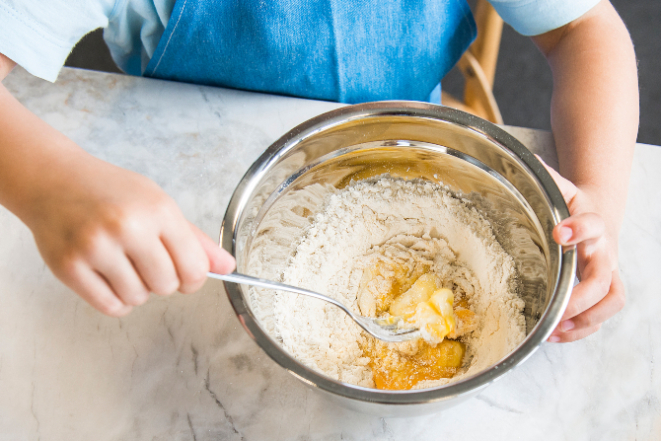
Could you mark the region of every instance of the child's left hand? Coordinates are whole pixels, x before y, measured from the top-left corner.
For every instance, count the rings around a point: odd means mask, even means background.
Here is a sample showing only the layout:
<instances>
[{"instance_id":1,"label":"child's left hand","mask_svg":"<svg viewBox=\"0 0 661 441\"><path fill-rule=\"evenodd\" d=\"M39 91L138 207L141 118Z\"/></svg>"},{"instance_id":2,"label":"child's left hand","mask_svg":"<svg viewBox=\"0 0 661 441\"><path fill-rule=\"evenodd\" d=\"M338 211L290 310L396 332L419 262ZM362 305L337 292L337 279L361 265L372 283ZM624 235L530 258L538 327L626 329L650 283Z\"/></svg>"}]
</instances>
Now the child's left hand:
<instances>
[{"instance_id":1,"label":"child's left hand","mask_svg":"<svg viewBox=\"0 0 661 441\"><path fill-rule=\"evenodd\" d=\"M602 217L594 206L588 191L579 188L550 167L546 166L559 188L569 208L571 216L556 226L553 231L553 237L560 245L576 245L578 256L578 275L580 283L574 287L569 303L558 326L547 341L554 342L569 342L581 339L597 331L605 321L613 316L623 308L626 300L624 287L619 274L617 256L617 231L608 231Z\"/></svg>"}]
</instances>

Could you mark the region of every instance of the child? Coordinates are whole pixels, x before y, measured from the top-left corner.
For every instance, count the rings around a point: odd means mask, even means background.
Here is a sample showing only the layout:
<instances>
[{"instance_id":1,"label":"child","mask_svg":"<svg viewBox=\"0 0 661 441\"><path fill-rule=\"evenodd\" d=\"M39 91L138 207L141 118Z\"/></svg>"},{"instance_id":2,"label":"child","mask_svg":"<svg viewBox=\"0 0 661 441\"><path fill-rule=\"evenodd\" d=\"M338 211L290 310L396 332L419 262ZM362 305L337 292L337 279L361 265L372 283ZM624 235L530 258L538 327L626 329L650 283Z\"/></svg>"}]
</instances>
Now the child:
<instances>
[{"instance_id":1,"label":"child","mask_svg":"<svg viewBox=\"0 0 661 441\"><path fill-rule=\"evenodd\" d=\"M106 27L105 38L118 65L128 73L182 81L354 103L382 99L425 99L474 38L474 23L464 0L389 0L362 2L280 0L276 1L208 2L189 0L49 0L0 0L0 79L4 79L17 62L34 75L53 81L74 43L86 33L100 26ZM172 200L149 179L96 159L29 112L0 85L0 203L17 215L32 231L43 258L55 275L101 312L120 317L147 300L150 291L160 295L194 292L203 284L208 270L226 273L235 268L233 259L185 219ZM552 126L563 176L553 173L573 215L555 228L554 237L559 244L578 245L580 284L575 287L562 321L549 340L567 342L588 336L624 306L624 289L617 270L617 240L623 214L638 121L636 61L629 35L612 5L605 0L491 0L500 15L518 31L530 36L547 58L553 72Z\"/></svg>"}]
</instances>

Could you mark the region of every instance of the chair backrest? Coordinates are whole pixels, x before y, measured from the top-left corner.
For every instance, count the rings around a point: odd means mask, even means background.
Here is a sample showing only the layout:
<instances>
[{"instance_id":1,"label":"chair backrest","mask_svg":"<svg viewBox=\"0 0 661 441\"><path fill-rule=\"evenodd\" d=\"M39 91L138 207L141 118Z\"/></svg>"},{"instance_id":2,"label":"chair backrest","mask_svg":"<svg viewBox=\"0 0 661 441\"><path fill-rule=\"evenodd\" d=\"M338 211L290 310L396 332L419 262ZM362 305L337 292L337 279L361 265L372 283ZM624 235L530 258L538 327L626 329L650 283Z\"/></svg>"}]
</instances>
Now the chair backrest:
<instances>
[{"instance_id":1,"label":"chair backrest","mask_svg":"<svg viewBox=\"0 0 661 441\"><path fill-rule=\"evenodd\" d=\"M477 0L474 15L478 30L477 38L458 62L458 67L464 77L465 82L463 103L452 97L444 94L442 99L444 104L469 112L495 123L504 123L492 92L502 32L503 21L489 2L485 0Z\"/></svg>"},{"instance_id":2,"label":"chair backrest","mask_svg":"<svg viewBox=\"0 0 661 441\"><path fill-rule=\"evenodd\" d=\"M481 66L490 85L492 88L494 79L502 33L503 21L489 2L485 0L477 0L474 17L479 31L476 39L469 49Z\"/></svg>"}]
</instances>

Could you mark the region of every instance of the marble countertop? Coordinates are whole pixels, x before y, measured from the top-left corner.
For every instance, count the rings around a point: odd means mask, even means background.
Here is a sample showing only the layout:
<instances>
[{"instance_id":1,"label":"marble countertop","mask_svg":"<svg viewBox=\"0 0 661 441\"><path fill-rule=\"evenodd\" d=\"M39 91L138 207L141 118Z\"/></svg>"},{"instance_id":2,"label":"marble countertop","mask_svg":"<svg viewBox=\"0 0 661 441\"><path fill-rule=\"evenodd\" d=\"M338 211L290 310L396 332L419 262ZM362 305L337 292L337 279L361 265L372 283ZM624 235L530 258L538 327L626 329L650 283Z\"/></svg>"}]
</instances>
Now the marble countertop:
<instances>
[{"instance_id":1,"label":"marble countertop","mask_svg":"<svg viewBox=\"0 0 661 441\"><path fill-rule=\"evenodd\" d=\"M28 229L0 206L0 440L260 440L509 440L528 439L561 440L661 440L661 372L655 362L661 358L661 206L657 195L661 186L661 147L637 145L628 204L621 240L621 270L628 294L628 305L595 335L574 344L546 344L527 361L474 398L441 413L413 418L382 418L348 411L308 388L269 359L246 334L233 313L220 282L209 280L202 290L190 296L155 297L122 320L102 316L54 278L41 259ZM267 146L296 124L340 105L64 68L56 84L45 83L17 68L3 83L27 107L96 156L151 177L177 201L188 218L215 239L231 193L245 171ZM548 133L518 128L507 128L527 146L555 164L553 141Z\"/></svg>"}]
</instances>

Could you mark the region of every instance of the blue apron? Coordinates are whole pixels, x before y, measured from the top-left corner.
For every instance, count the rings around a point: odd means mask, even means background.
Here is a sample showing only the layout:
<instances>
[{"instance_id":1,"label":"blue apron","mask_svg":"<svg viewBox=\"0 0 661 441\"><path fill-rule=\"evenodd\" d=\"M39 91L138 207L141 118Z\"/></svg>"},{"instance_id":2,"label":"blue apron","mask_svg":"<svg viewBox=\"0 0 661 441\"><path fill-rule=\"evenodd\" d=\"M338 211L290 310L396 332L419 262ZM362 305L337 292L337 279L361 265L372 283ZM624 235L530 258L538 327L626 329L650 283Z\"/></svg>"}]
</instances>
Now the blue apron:
<instances>
[{"instance_id":1,"label":"blue apron","mask_svg":"<svg viewBox=\"0 0 661 441\"><path fill-rule=\"evenodd\" d=\"M177 0L168 24L144 75L155 78L348 103L354 103L392 99L426 100L442 78L452 67L475 37L476 27L466 0Z\"/></svg>"}]
</instances>

